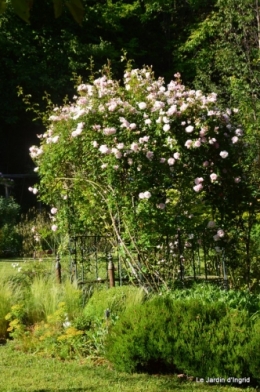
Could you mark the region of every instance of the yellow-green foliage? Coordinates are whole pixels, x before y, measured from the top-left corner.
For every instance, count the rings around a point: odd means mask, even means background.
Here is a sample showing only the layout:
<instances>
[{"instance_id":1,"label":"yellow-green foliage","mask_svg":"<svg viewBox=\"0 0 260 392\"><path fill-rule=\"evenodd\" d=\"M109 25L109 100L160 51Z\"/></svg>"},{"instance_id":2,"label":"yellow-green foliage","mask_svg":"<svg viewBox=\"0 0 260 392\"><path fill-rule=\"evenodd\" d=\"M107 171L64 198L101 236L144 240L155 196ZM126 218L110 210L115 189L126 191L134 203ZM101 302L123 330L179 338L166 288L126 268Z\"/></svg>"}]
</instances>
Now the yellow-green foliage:
<instances>
[{"instance_id":1,"label":"yellow-green foliage","mask_svg":"<svg viewBox=\"0 0 260 392\"><path fill-rule=\"evenodd\" d=\"M64 301L66 304L67 311L70 317L71 318L75 316L80 310L81 291L76 288L68 281L65 282L61 285L57 284L56 280L52 279L35 278L30 287L25 304L28 317L32 324L42 320L46 321L48 316L55 312L60 302Z\"/></svg>"},{"instance_id":2,"label":"yellow-green foliage","mask_svg":"<svg viewBox=\"0 0 260 392\"><path fill-rule=\"evenodd\" d=\"M10 311L11 307L11 296L12 294L10 288L5 286L2 286L0 290L0 341L8 336L7 335L7 329L8 323L5 319L6 314Z\"/></svg>"},{"instance_id":3,"label":"yellow-green foliage","mask_svg":"<svg viewBox=\"0 0 260 392\"><path fill-rule=\"evenodd\" d=\"M59 303L55 312L47 316L47 320L40 321L31 326L26 326L23 320L25 315L24 310L24 306L19 304L12 307L10 313L6 315L6 319L9 323L8 331L15 340L21 350L27 352L34 352L43 355L61 358L61 359L72 358L79 355L82 342L81 342L84 332L71 325L69 320L65 302Z\"/></svg>"},{"instance_id":4,"label":"yellow-green foliage","mask_svg":"<svg viewBox=\"0 0 260 392\"><path fill-rule=\"evenodd\" d=\"M103 318L105 313L106 309L109 309L111 315L117 315L119 314L131 305L139 304L144 301L145 295L144 291L139 288L131 286L120 286L105 290L96 290L85 307L84 311L84 315L90 319L94 320L98 318Z\"/></svg>"},{"instance_id":5,"label":"yellow-green foliage","mask_svg":"<svg viewBox=\"0 0 260 392\"><path fill-rule=\"evenodd\" d=\"M17 287L15 291L12 283L5 280L7 275L9 275L2 270L1 272L0 285L0 341L5 339L8 335L7 331L8 323L6 319L5 318L6 314L10 312L11 308L11 307L21 296L21 290Z\"/></svg>"}]
</instances>

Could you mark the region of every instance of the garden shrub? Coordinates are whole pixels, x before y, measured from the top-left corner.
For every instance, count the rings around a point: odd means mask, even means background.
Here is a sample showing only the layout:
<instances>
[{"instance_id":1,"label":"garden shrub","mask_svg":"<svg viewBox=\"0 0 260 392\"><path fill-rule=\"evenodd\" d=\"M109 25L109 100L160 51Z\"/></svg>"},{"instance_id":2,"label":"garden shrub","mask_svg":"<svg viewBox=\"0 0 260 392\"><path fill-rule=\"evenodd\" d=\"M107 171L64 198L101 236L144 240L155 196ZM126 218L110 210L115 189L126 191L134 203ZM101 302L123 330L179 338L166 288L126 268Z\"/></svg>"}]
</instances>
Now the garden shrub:
<instances>
[{"instance_id":1,"label":"garden shrub","mask_svg":"<svg viewBox=\"0 0 260 392\"><path fill-rule=\"evenodd\" d=\"M8 322L5 318L6 314L10 311L11 307L11 293L9 289L7 288L4 289L2 286L0 293L0 343L6 339L8 334L7 332Z\"/></svg>"},{"instance_id":2,"label":"garden shrub","mask_svg":"<svg viewBox=\"0 0 260 392\"><path fill-rule=\"evenodd\" d=\"M170 292L171 299L187 299L191 298L198 299L204 304L209 303L216 301L225 303L229 308L240 310L245 310L249 312L249 314L254 314L260 311L260 299L258 295L249 293L248 291L236 290L230 290L226 291L217 286L210 283L205 283L201 284L194 284L192 288L183 290L184 289L177 289Z\"/></svg>"},{"instance_id":3,"label":"garden shrub","mask_svg":"<svg viewBox=\"0 0 260 392\"><path fill-rule=\"evenodd\" d=\"M85 349L86 345L86 338L83 331L76 328L67 321L67 311L65 302L60 302L57 307L56 311L52 314L48 315L46 321L40 321L29 327L26 327L26 311L23 304L19 304L12 306L9 314L7 314L6 319L9 323L9 327L8 330L10 334L16 341L16 346L21 350L25 352L37 353L39 355L58 358L61 359L72 359L80 357Z\"/></svg>"},{"instance_id":4,"label":"garden shrub","mask_svg":"<svg viewBox=\"0 0 260 392\"><path fill-rule=\"evenodd\" d=\"M260 318L259 318L257 319L256 319L252 328L250 331L250 340L247 345L244 349L244 356L247 363L248 363L250 372L254 378L255 379L259 381L260 379L260 325Z\"/></svg>"},{"instance_id":5,"label":"garden shrub","mask_svg":"<svg viewBox=\"0 0 260 392\"><path fill-rule=\"evenodd\" d=\"M115 326L112 327L106 343L106 356L115 366L119 370L130 372L139 370L146 371L165 371L173 373L177 370L198 377L228 377L231 373L241 377L248 372L248 365L244 355L244 347L248 343L250 334L250 322L247 312L228 309L224 303L218 302L204 303L197 299L173 300L168 296L156 297L146 303L127 309Z\"/></svg>"},{"instance_id":6,"label":"garden shrub","mask_svg":"<svg viewBox=\"0 0 260 392\"><path fill-rule=\"evenodd\" d=\"M15 201L12 197L6 198L1 196L0 199L0 257L7 257L15 255L18 255L21 249L21 245L22 241L21 236L16 232L14 228L18 218L20 210L20 207Z\"/></svg>"},{"instance_id":7,"label":"garden shrub","mask_svg":"<svg viewBox=\"0 0 260 392\"><path fill-rule=\"evenodd\" d=\"M197 314L193 312L196 308L194 300L190 300L180 306L181 312L177 318L178 320L176 326L178 330L178 336L174 344L174 358L175 364L185 372L197 377L228 377L232 374L236 374L237 377L243 377L244 374L248 374L248 367L244 357L244 347L249 340L250 332L250 326L247 312L230 309L225 310L224 305L220 303L202 304L199 300L197 303Z\"/></svg>"},{"instance_id":8,"label":"garden shrub","mask_svg":"<svg viewBox=\"0 0 260 392\"><path fill-rule=\"evenodd\" d=\"M167 298L155 297L144 303L130 307L121 315L120 319L111 330L106 343L105 352L106 356L115 366L120 371L132 372L138 370L148 371L169 369L171 366L174 371L173 363L174 365L172 347L174 339L171 335L171 327L173 315L173 301Z\"/></svg>"}]
</instances>

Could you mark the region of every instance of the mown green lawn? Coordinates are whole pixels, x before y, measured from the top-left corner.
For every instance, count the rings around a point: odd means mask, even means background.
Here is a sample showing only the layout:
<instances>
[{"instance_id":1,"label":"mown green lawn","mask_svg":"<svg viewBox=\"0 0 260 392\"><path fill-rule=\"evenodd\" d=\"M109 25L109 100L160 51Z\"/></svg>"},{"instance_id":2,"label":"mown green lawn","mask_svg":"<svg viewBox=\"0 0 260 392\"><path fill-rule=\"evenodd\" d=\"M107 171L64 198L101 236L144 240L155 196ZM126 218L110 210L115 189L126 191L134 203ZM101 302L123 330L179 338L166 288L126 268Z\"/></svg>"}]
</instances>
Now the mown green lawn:
<instances>
[{"instance_id":1,"label":"mown green lawn","mask_svg":"<svg viewBox=\"0 0 260 392\"><path fill-rule=\"evenodd\" d=\"M35 355L27 354L14 350L11 343L4 346L0 346L0 392L52 392L56 391L63 392L71 391L76 392L81 392L85 391L94 392L156 392L177 391L190 392L194 391L211 392L240 392L245 391L245 389L220 386L212 386L195 382L181 382L176 377L155 375L137 374L131 375L117 372L110 367L108 363L96 364L87 360L68 362L63 362L53 359L42 358ZM247 392L256 391L252 388L247 388Z\"/></svg>"}]
</instances>

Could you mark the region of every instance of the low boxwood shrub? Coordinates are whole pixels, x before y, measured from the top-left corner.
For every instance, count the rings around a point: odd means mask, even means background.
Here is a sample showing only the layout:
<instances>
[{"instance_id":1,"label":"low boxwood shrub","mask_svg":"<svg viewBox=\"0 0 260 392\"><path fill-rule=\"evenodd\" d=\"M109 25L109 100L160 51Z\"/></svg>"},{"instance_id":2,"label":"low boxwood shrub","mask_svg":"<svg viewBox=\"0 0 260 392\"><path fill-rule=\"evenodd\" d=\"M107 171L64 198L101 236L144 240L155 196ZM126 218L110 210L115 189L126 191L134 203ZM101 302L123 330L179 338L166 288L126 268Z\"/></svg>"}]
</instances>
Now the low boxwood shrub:
<instances>
[{"instance_id":1,"label":"low boxwood shrub","mask_svg":"<svg viewBox=\"0 0 260 392\"><path fill-rule=\"evenodd\" d=\"M244 347L248 343L250 334L250 321L247 312L228 309L223 302L202 303L199 299L173 300L168 296L162 297L158 296L144 303L127 309L115 326L113 326L107 338L105 350L106 356L115 366L119 370L130 372L141 370L151 372L174 372L178 371L198 377L229 377L231 373L241 377L248 372L248 364L244 355Z\"/></svg>"}]
</instances>

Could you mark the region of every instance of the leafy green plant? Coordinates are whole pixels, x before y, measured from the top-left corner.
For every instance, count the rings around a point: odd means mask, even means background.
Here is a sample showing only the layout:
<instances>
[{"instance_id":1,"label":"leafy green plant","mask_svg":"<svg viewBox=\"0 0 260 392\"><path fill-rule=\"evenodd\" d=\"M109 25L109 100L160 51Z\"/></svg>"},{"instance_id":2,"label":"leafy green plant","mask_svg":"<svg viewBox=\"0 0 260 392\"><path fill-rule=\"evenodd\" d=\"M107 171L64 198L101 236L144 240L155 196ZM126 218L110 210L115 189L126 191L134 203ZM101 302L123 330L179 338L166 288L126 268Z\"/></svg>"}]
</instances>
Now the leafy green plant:
<instances>
[{"instance_id":1,"label":"leafy green plant","mask_svg":"<svg viewBox=\"0 0 260 392\"><path fill-rule=\"evenodd\" d=\"M84 309L83 313L87 318L91 320L98 319L104 319L106 310L108 309L110 318L118 317L124 310L131 306L136 305L143 302L146 296L143 290L139 288L132 286L119 286L113 288L102 290L96 290L91 297L87 303Z\"/></svg>"},{"instance_id":2,"label":"leafy green plant","mask_svg":"<svg viewBox=\"0 0 260 392\"><path fill-rule=\"evenodd\" d=\"M260 350L260 318L258 318L255 322L251 329L250 334L250 339L248 343L244 349L244 357L246 361L249 365L249 369L254 378L259 381L260 377L259 373L260 361L260 354L259 356Z\"/></svg>"},{"instance_id":3,"label":"leafy green plant","mask_svg":"<svg viewBox=\"0 0 260 392\"><path fill-rule=\"evenodd\" d=\"M218 376L227 377L232 373L243 377L243 374L249 374L249 363L245 360L244 349L250 340L251 322L248 316L248 312L244 310L229 309L225 303L220 301L204 302L196 298L171 299L169 295L156 297L140 305L128 309L111 329L106 342L106 357L120 370L130 372L138 370L153 371L165 371L173 373L178 371L198 377L209 377Z\"/></svg>"},{"instance_id":4,"label":"leafy green plant","mask_svg":"<svg viewBox=\"0 0 260 392\"><path fill-rule=\"evenodd\" d=\"M235 250L229 246L239 241L233 234L237 209L242 214L250 209L247 203L255 203L257 199L251 192L243 176L243 166L240 159L244 147L243 131L233 123L237 111L232 109L216 110L217 98L215 93L203 95L202 91L190 90L181 83L181 75L177 73L174 80L166 85L163 78L155 78L152 68L133 69L128 61L122 83L112 79L110 67L104 66L98 79L91 78L90 83L80 83L77 88L77 95L73 103L64 102L63 107L55 107L49 113L48 128L41 139L40 146L31 146L30 154L38 168L41 181L32 191L39 194L42 201L54 207L56 222L52 229L58 233L81 233L86 230L108 233L120 243L129 273L141 282L144 277L148 282L162 280L161 269L155 265L151 250L161 245L160 241L170 236L175 237L178 230L182 230L198 238L207 229L206 241L213 248L217 241L217 251L224 249L231 258ZM176 259L168 259L164 270L172 271L172 264L177 264ZM199 205L195 219L192 212L194 205ZM194 247L186 240L183 248ZM55 177L52 172L60 174Z\"/></svg>"},{"instance_id":5,"label":"leafy green plant","mask_svg":"<svg viewBox=\"0 0 260 392\"><path fill-rule=\"evenodd\" d=\"M15 201L12 197L6 198L1 196L0 199L0 257L5 257L17 255L21 252L21 244L22 240L20 235L15 231L15 225L17 222L20 210L20 207Z\"/></svg>"},{"instance_id":6,"label":"leafy green plant","mask_svg":"<svg viewBox=\"0 0 260 392\"><path fill-rule=\"evenodd\" d=\"M192 299L197 299L204 304L211 303L216 301L220 302L224 304L229 308L240 310L245 310L251 315L255 314L260 311L260 300L259 295L249 293L248 290L230 290L226 291L215 285L208 283L202 284L194 284L191 289L179 290L174 290L169 293L172 299L181 299L185 300Z\"/></svg>"}]
</instances>

